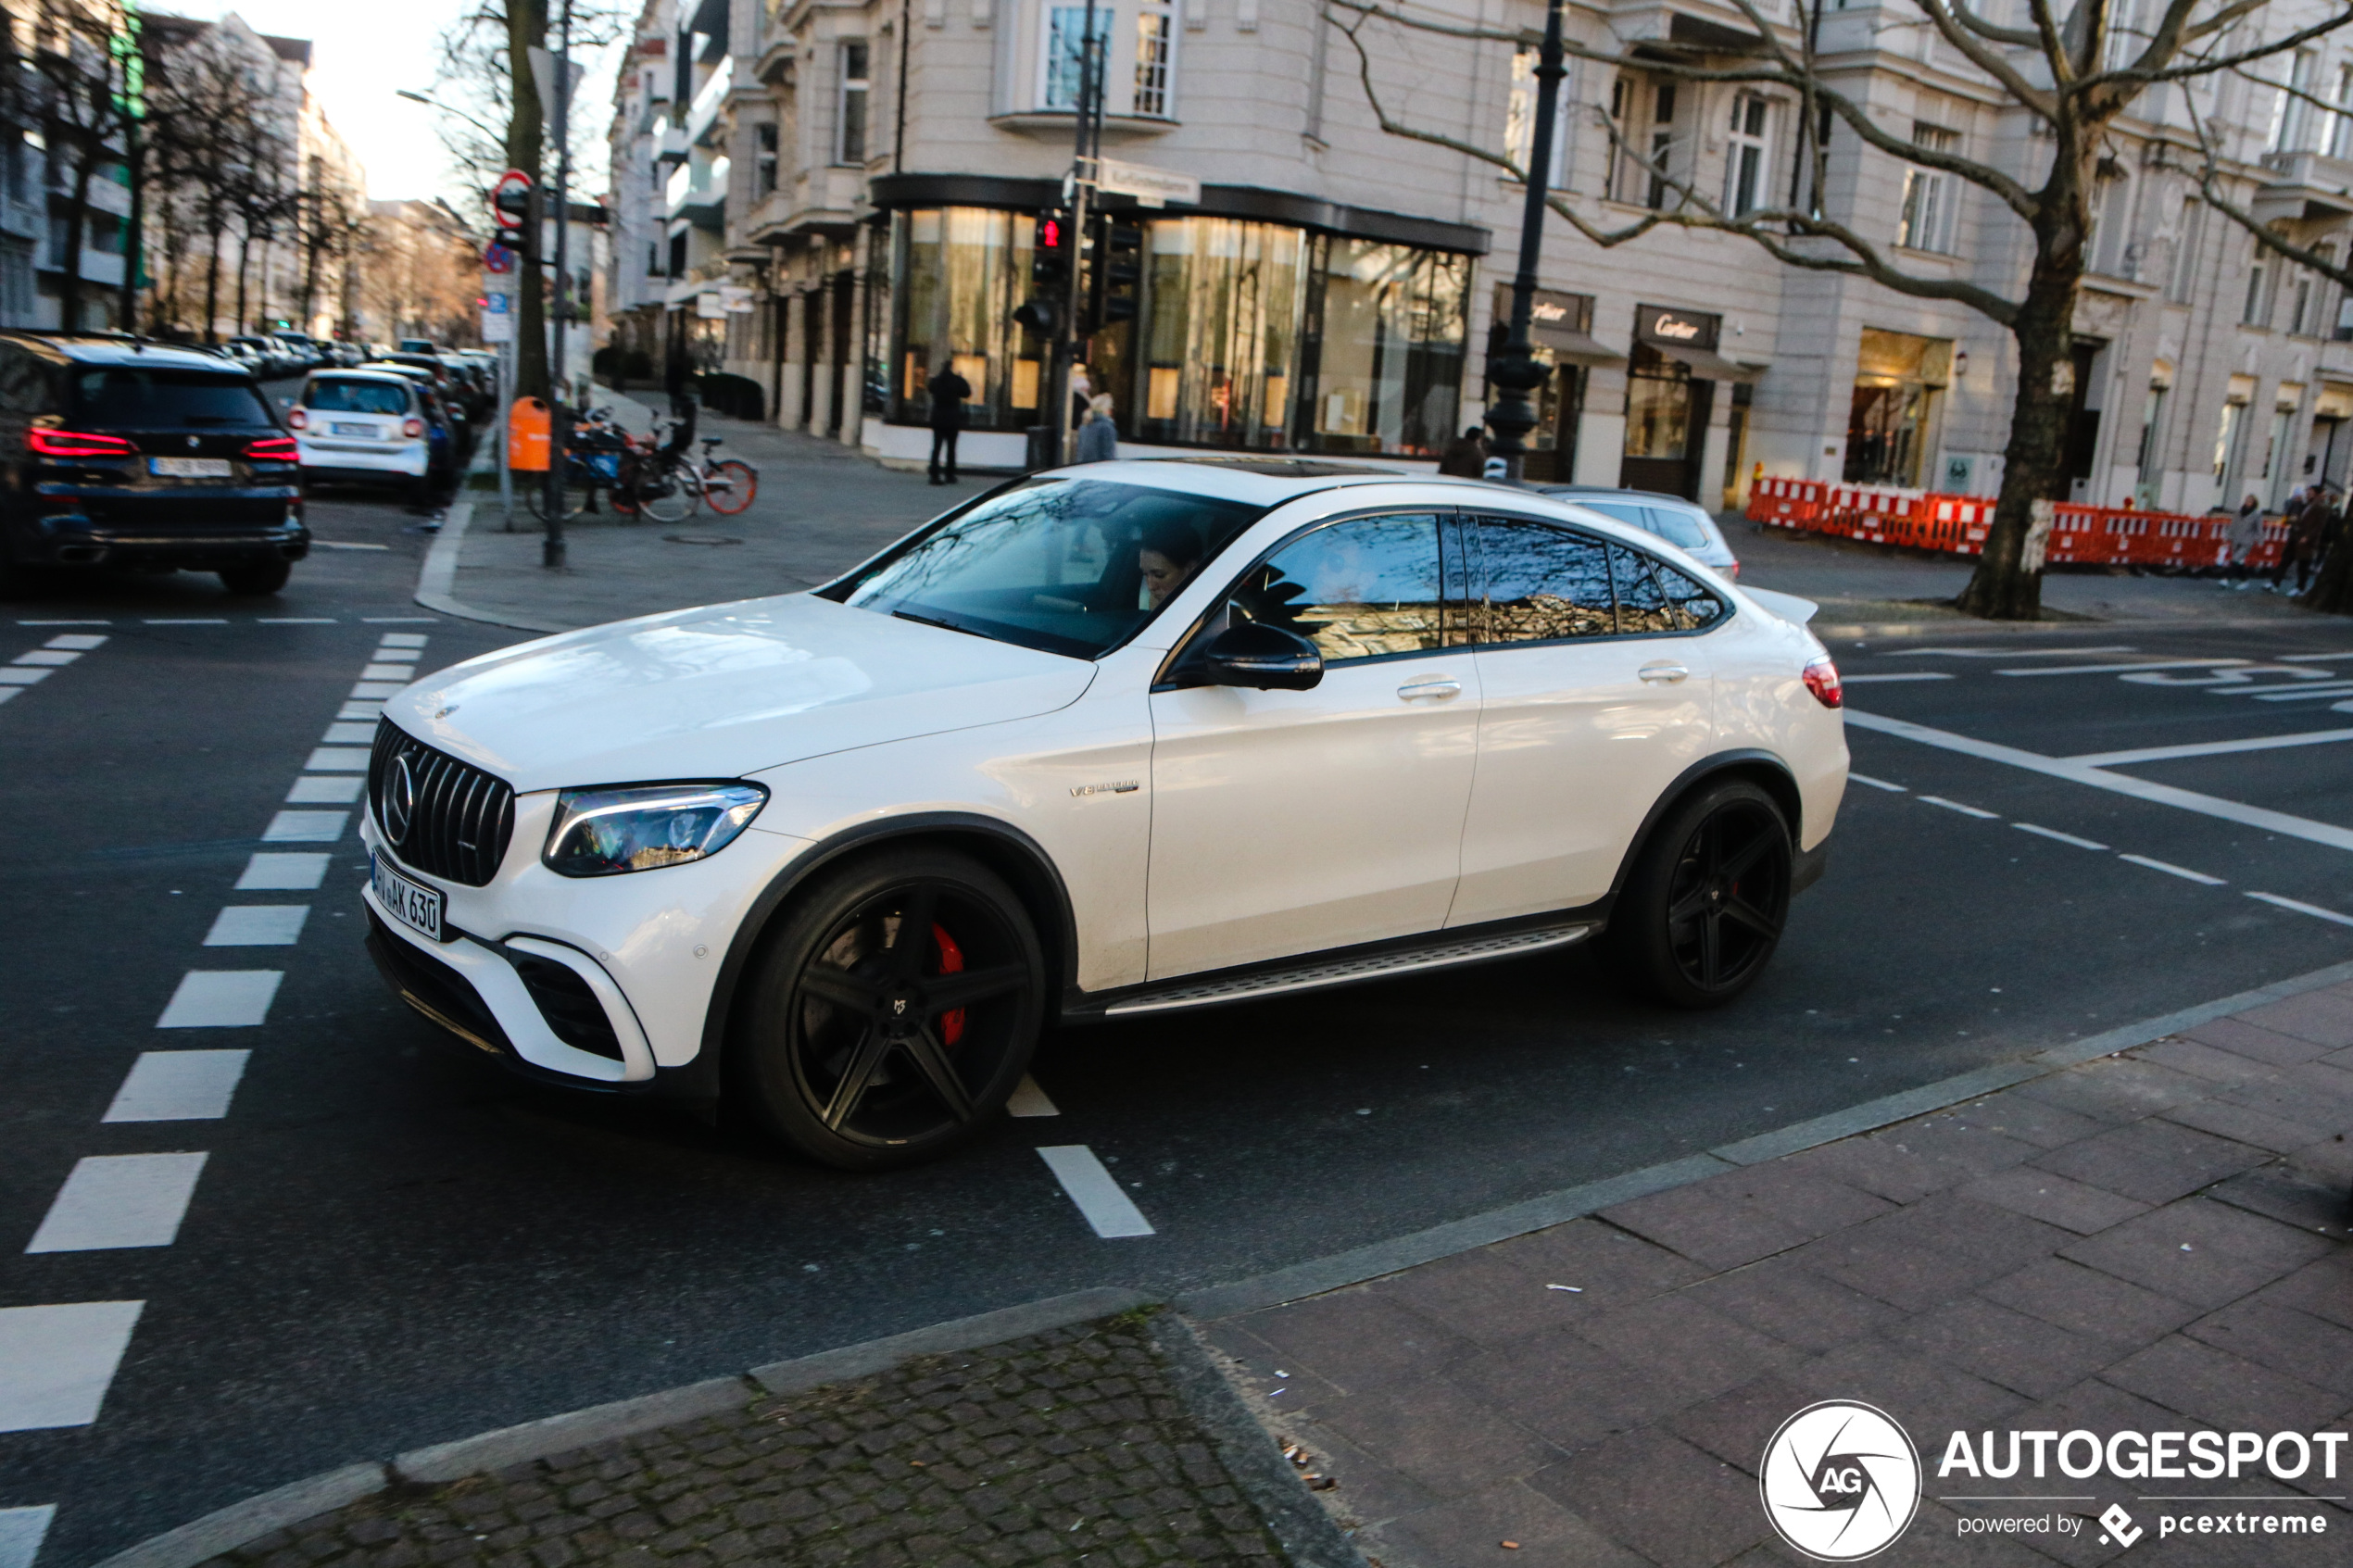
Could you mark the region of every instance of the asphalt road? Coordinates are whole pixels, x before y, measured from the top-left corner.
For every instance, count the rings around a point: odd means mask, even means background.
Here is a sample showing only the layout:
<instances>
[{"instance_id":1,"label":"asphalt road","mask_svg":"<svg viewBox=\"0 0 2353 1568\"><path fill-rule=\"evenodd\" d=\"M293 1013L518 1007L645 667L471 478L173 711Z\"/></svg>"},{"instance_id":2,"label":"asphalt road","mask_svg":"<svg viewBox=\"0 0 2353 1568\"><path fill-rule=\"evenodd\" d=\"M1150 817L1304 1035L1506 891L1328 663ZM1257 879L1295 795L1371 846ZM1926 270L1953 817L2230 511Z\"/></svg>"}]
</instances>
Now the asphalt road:
<instances>
[{"instance_id":1,"label":"asphalt road","mask_svg":"<svg viewBox=\"0 0 2353 1568\"><path fill-rule=\"evenodd\" d=\"M426 540L396 508L338 500L312 507L323 547L272 602L229 600L208 578L101 583L0 612L0 665L58 637L105 639L0 708L0 1308L144 1301L94 1422L0 1433L0 1509L57 1505L42 1568L72 1568L251 1493L344 1463L983 1310L1100 1284L1167 1291L1239 1278L1662 1160L2353 956L2353 810L2341 742L2082 769L2033 760L2352 728L2353 623L2313 621L2275 630L1959 632L1939 646L1843 646L1858 773L1839 823L1829 878L1801 899L1773 972L1738 1005L1701 1017L1631 1006L1577 952L1276 1003L1072 1033L1049 1042L1034 1074L1061 1115L1003 1123L957 1160L883 1179L820 1172L659 1107L545 1091L475 1067L385 992L359 947L358 843L258 844L384 634L423 635L427 669L514 640L497 629L427 616L407 598ZM86 1156L204 1152L186 1216L167 1246L21 1252ZM251 1052L225 1117L102 1123L138 1055L166 1048ZM1035 1150L1085 1143L1111 1164L1157 1234L1108 1241L1090 1231ZM282 972L259 1025L158 1029L191 971ZM224 905L307 905L291 946L204 947ZM331 855L317 893L234 891L256 849ZM2158 781L2190 796L2139 799L2116 779Z\"/></svg>"}]
</instances>

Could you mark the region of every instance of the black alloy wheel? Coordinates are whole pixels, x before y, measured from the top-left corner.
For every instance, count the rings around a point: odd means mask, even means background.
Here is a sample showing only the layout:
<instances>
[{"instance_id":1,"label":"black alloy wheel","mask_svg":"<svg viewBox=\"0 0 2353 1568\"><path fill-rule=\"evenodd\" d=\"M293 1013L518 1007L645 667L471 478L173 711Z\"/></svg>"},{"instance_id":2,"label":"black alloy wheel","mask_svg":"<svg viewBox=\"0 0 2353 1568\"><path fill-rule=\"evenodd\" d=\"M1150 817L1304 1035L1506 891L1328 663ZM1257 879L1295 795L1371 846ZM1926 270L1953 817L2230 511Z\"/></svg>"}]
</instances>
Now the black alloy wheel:
<instances>
[{"instance_id":1,"label":"black alloy wheel","mask_svg":"<svg viewBox=\"0 0 2353 1568\"><path fill-rule=\"evenodd\" d=\"M921 849L883 852L825 876L798 899L764 943L749 980L730 1061L749 1106L768 1129L812 1160L848 1170L882 1171L933 1160L968 1138L1000 1110L1026 1071L1041 1024L1046 995L1044 954L1025 909L1002 881L975 862L951 853Z\"/></svg>"},{"instance_id":2,"label":"black alloy wheel","mask_svg":"<svg viewBox=\"0 0 2353 1568\"><path fill-rule=\"evenodd\" d=\"M1791 833L1777 802L1755 784L1733 780L1706 788L1674 809L1646 847L1628 881L1607 935L1630 985L1647 996L1672 1006L1693 1009L1719 1006L1741 994L1758 978L1776 949L1788 915L1793 855Z\"/></svg>"}]
</instances>

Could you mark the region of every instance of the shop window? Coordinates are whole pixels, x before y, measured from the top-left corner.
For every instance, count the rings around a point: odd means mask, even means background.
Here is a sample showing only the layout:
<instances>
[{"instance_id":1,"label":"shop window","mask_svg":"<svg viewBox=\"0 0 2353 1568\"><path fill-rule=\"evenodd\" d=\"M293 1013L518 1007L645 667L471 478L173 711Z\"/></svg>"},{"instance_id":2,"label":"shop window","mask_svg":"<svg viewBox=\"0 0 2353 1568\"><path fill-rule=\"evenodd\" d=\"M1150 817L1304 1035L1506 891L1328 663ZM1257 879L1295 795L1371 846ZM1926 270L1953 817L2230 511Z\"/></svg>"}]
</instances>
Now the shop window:
<instances>
[{"instance_id":1,"label":"shop window","mask_svg":"<svg viewBox=\"0 0 2353 1568\"><path fill-rule=\"evenodd\" d=\"M1309 423L1310 444L1319 451L1436 456L1453 433L1463 368L1469 267L1466 257L1397 245L1335 237L1318 245L1326 259L1315 279L1316 365Z\"/></svg>"},{"instance_id":2,"label":"shop window","mask_svg":"<svg viewBox=\"0 0 2353 1568\"><path fill-rule=\"evenodd\" d=\"M836 163L849 165L863 165L868 156L869 49L865 42L840 44L838 56L840 75Z\"/></svg>"},{"instance_id":3,"label":"shop window","mask_svg":"<svg viewBox=\"0 0 2353 1568\"><path fill-rule=\"evenodd\" d=\"M1769 130L1772 107L1766 99L1750 94L1739 94L1732 98L1729 133L1726 184L1723 205L1728 216L1741 217L1765 205L1769 198Z\"/></svg>"},{"instance_id":4,"label":"shop window","mask_svg":"<svg viewBox=\"0 0 2353 1568\"><path fill-rule=\"evenodd\" d=\"M1084 78L1088 9L1086 6L1052 6L1048 8L1043 40L1044 56L1040 77L1039 107L1051 110L1076 110L1079 104ZM1101 46L1108 44L1114 15L1113 6L1099 4L1093 10L1092 42Z\"/></svg>"},{"instance_id":5,"label":"shop window","mask_svg":"<svg viewBox=\"0 0 2353 1568\"><path fill-rule=\"evenodd\" d=\"M778 127L774 123L763 123L755 127L755 190L761 195L772 194L778 188Z\"/></svg>"},{"instance_id":6,"label":"shop window","mask_svg":"<svg viewBox=\"0 0 2353 1568\"><path fill-rule=\"evenodd\" d=\"M1906 169L1897 238L1898 246L1947 255L1954 251L1959 182L1957 177L1944 171L1912 165ZM1960 140L1957 132L1924 122L1915 122L1912 139L1915 145L1939 152L1957 153Z\"/></svg>"},{"instance_id":7,"label":"shop window","mask_svg":"<svg viewBox=\"0 0 2353 1568\"><path fill-rule=\"evenodd\" d=\"M1173 98L1174 39L1171 10L1164 5L1143 4L1137 14L1137 41L1132 112L1139 117L1171 118Z\"/></svg>"},{"instance_id":8,"label":"shop window","mask_svg":"<svg viewBox=\"0 0 2353 1568\"><path fill-rule=\"evenodd\" d=\"M1284 447L1291 423L1292 391L1305 315L1314 242L1299 229L1224 219L1185 218L1156 220L1146 229L1146 306L1139 322L1142 345L1136 372L1143 382L1130 396L1140 404L1140 424L1122 420L1123 432L1151 442L1244 447Z\"/></svg>"},{"instance_id":9,"label":"shop window","mask_svg":"<svg viewBox=\"0 0 2353 1568\"><path fill-rule=\"evenodd\" d=\"M896 318L891 419L916 423L929 417L928 380L942 368L953 368L974 389L964 410L970 429L1019 429L1036 420L1039 345L1011 324L1010 313L1026 289L1035 223L1031 216L981 208L955 207L900 213L895 222L889 308Z\"/></svg>"},{"instance_id":10,"label":"shop window","mask_svg":"<svg viewBox=\"0 0 2353 1568\"><path fill-rule=\"evenodd\" d=\"M1865 328L1862 336L1853 393L1843 479L1846 483L1918 487L1933 438L1937 398L1950 382L1951 341Z\"/></svg>"}]
</instances>

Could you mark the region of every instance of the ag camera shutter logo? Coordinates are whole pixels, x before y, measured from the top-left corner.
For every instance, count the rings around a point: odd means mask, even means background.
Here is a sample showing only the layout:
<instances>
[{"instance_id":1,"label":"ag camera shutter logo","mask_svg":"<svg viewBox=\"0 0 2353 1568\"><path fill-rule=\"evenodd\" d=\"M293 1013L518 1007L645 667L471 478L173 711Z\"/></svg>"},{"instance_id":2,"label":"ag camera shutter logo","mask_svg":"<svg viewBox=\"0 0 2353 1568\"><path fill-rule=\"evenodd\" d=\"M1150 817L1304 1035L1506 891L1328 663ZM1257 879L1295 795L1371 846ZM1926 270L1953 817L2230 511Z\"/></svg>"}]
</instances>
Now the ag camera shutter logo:
<instances>
[{"instance_id":1,"label":"ag camera shutter logo","mask_svg":"<svg viewBox=\"0 0 2353 1568\"><path fill-rule=\"evenodd\" d=\"M1787 1544L1818 1562L1847 1562L1870 1558L1898 1539L1915 1516L1920 1494L1921 1467L1917 1449L1904 1429L1882 1411L1856 1401L1826 1400L1806 1408L1783 1423L1768 1444L1759 1477L1760 1498L1769 1521Z\"/></svg>"}]
</instances>

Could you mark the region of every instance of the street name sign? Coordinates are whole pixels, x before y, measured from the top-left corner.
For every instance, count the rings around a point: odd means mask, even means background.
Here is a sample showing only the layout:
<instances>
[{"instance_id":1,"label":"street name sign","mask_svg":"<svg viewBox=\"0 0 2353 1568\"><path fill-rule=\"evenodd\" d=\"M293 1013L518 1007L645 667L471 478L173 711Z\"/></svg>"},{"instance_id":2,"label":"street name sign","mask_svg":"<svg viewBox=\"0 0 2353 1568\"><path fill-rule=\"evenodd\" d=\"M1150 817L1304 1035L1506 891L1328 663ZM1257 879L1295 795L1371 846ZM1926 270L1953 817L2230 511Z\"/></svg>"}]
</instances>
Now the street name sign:
<instances>
[{"instance_id":1,"label":"street name sign","mask_svg":"<svg viewBox=\"0 0 2353 1568\"><path fill-rule=\"evenodd\" d=\"M1104 193L1129 195L1147 207L1160 207L1171 203L1199 206L1202 185L1197 178L1153 167L1105 158L1099 160L1097 187Z\"/></svg>"}]
</instances>

